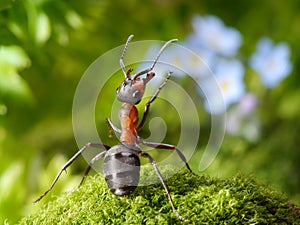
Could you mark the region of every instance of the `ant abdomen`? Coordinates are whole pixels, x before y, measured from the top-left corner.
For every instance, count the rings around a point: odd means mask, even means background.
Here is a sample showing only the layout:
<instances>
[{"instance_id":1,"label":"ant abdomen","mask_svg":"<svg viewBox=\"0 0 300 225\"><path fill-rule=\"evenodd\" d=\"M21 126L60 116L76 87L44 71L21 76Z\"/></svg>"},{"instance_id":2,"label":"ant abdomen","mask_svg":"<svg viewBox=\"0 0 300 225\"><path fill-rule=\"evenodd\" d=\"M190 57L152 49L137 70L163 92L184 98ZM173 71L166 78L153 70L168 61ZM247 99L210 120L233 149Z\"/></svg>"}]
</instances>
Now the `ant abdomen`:
<instances>
[{"instance_id":1,"label":"ant abdomen","mask_svg":"<svg viewBox=\"0 0 300 225\"><path fill-rule=\"evenodd\" d=\"M134 191L138 185L140 176L140 161L138 153L136 149L132 149L122 144L119 144L109 149L105 156L104 163L104 174L106 181L108 187L113 194L120 196L127 195Z\"/></svg>"}]
</instances>

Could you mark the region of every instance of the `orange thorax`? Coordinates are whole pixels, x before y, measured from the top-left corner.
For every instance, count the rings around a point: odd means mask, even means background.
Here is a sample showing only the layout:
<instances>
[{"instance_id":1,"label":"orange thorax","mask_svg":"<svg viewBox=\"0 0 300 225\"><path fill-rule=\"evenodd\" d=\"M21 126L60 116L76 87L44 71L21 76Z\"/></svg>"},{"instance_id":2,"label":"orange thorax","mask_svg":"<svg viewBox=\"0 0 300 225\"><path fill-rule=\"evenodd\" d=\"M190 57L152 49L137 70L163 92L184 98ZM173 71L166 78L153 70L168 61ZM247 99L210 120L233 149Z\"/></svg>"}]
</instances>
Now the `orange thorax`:
<instances>
[{"instance_id":1,"label":"orange thorax","mask_svg":"<svg viewBox=\"0 0 300 225\"><path fill-rule=\"evenodd\" d=\"M125 144L136 144L136 137L137 135L136 128L138 121L138 112L136 107L135 106L128 103L124 103L121 108L119 112L119 117L121 125L122 133L121 132L120 142Z\"/></svg>"}]
</instances>

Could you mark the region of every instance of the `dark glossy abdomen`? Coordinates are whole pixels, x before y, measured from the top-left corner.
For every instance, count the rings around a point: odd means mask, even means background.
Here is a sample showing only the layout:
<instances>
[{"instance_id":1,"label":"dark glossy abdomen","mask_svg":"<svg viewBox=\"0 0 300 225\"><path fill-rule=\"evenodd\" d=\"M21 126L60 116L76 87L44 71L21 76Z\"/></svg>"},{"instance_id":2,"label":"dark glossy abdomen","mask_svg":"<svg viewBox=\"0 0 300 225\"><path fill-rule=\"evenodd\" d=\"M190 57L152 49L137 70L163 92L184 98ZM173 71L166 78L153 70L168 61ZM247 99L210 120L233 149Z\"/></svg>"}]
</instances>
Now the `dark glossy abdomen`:
<instances>
[{"instance_id":1,"label":"dark glossy abdomen","mask_svg":"<svg viewBox=\"0 0 300 225\"><path fill-rule=\"evenodd\" d=\"M106 154L104 161L104 173L107 185L110 190L116 195L122 196L123 195L127 195L134 191L138 185L139 181L140 173L140 160L137 151L124 146L120 144L112 147Z\"/></svg>"}]
</instances>

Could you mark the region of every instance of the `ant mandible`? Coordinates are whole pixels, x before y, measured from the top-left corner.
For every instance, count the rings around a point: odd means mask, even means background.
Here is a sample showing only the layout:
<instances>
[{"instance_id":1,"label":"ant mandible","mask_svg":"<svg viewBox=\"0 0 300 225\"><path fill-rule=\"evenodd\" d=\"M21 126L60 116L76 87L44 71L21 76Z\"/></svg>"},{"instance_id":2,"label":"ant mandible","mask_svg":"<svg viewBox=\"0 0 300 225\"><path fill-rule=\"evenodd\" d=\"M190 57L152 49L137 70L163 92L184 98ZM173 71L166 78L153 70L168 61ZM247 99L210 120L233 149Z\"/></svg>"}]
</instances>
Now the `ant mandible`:
<instances>
[{"instance_id":1,"label":"ant mandible","mask_svg":"<svg viewBox=\"0 0 300 225\"><path fill-rule=\"evenodd\" d=\"M125 77L125 79L117 89L116 94L119 101L124 103L119 111L119 116L121 129L116 127L108 117L107 122L114 131L121 134L119 144L112 147L99 143L88 143L81 148L61 169L48 189L39 197L33 202L35 203L41 200L52 189L62 173L89 147L99 148L105 150L94 157L90 162L79 185L80 186L88 174L94 163L100 159L104 158L104 162L103 169L106 182L108 187L113 194L120 196L128 195L135 190L138 185L140 176L140 161L139 157L144 157L149 160L157 174L168 196L173 211L180 220L187 221L178 212L175 207L171 197L169 188L165 180L159 170L154 159L147 153L142 151L138 144L160 149L166 149L176 151L180 158L185 164L189 171L193 173L184 155L176 146L168 144L162 143L147 142L138 136L137 131L142 128L145 123L149 110L151 104L156 98L171 76L172 72L169 72L165 80L158 88L154 94L146 104L141 122L138 124L138 111L135 105L141 101L147 84L155 75L153 70L160 56L167 46L177 41L177 39L173 39L167 42L162 46L152 64L149 68L142 71L136 74L131 75L133 70L131 68L126 71L123 59L127 51L129 43L132 39L134 35L130 35L128 38L120 58L120 65ZM146 74L145 79L139 76Z\"/></svg>"}]
</instances>

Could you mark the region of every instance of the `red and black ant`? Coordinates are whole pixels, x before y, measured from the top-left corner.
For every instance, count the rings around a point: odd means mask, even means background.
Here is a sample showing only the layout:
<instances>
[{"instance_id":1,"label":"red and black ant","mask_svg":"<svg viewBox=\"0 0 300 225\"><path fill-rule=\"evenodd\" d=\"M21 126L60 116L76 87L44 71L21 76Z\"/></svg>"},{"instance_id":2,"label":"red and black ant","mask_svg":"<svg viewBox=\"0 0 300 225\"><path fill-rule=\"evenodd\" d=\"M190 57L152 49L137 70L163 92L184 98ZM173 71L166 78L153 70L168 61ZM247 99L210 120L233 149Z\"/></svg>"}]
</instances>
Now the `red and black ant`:
<instances>
[{"instance_id":1,"label":"red and black ant","mask_svg":"<svg viewBox=\"0 0 300 225\"><path fill-rule=\"evenodd\" d=\"M149 68L142 71L136 74L131 75L133 69L126 70L123 60L133 35L130 35L128 38L120 58L120 65L125 77L123 81L116 91L117 99L124 103L119 111L119 116L121 129L117 128L108 118L107 121L111 128L116 132L121 134L119 144L112 147L99 143L88 143L81 148L61 169L58 173L48 190L35 200L34 203L40 201L53 187L63 172L89 147L100 148L105 150L94 157L90 162L85 172L80 185L81 185L88 174L94 163L100 159L104 158L104 174L106 181L108 187L113 194L120 196L128 195L135 190L138 185L140 176L140 161L139 157L145 157L150 161L166 191L172 208L177 217L181 220L186 221L177 211L171 197L169 188L165 180L159 170L154 159L147 153L142 151L138 144L142 144L151 147L161 149L166 149L176 151L180 158L185 164L189 171L193 173L184 155L176 146L168 144L162 143L147 142L138 136L137 131L142 128L146 121L151 103L155 100L163 87L164 87L171 76L172 72L169 72L164 82L159 87L154 94L146 104L141 122L138 124L138 111L135 105L141 101L147 84L156 74L152 71L156 64L160 56L167 46L177 41L177 39L173 39L167 42L162 46L152 64ZM139 76L146 74L145 79Z\"/></svg>"}]
</instances>

